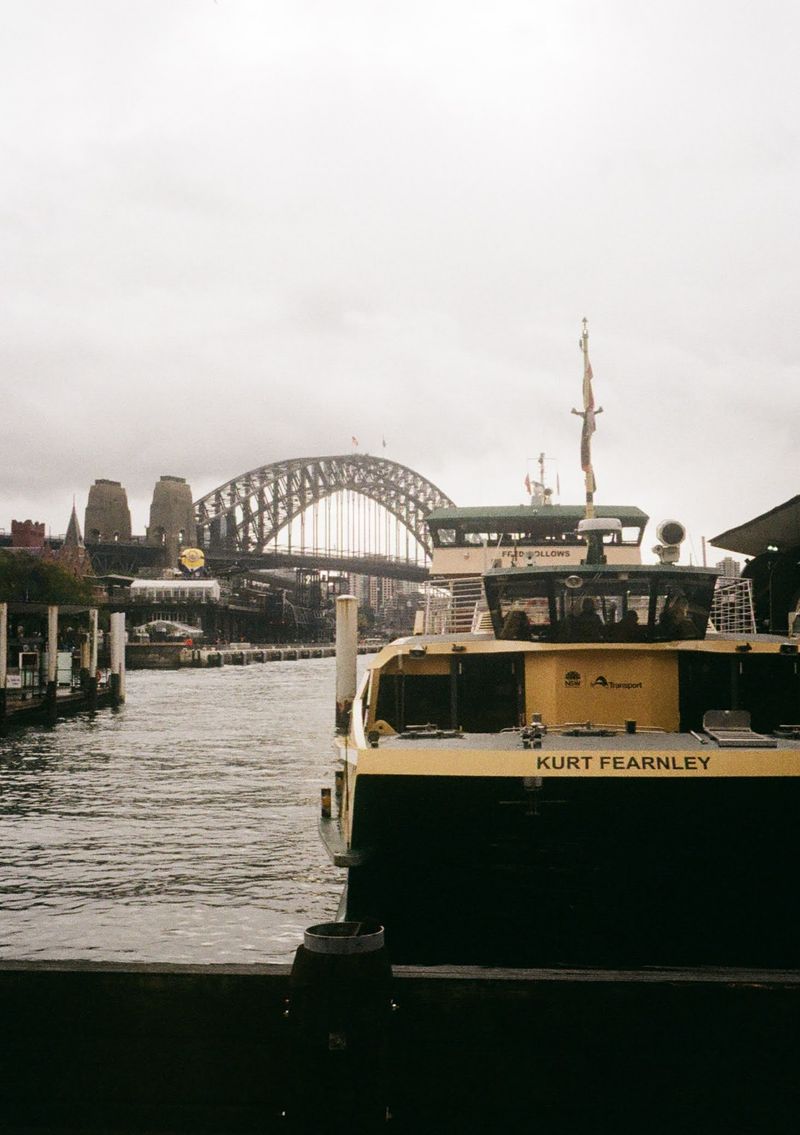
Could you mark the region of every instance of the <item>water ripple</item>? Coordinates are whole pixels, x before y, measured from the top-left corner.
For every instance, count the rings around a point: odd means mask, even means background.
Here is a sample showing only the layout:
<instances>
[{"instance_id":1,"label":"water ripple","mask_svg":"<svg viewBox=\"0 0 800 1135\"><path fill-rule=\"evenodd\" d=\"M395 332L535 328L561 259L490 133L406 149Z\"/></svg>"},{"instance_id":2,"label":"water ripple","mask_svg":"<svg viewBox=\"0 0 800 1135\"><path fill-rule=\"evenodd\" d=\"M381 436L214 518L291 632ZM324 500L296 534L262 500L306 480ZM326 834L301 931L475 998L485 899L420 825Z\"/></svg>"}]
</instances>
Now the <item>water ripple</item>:
<instances>
[{"instance_id":1,"label":"water ripple","mask_svg":"<svg viewBox=\"0 0 800 1135\"><path fill-rule=\"evenodd\" d=\"M0 957L217 962L290 960L306 926L333 916L343 879L328 863L315 831L319 788L332 782L333 659L320 659L203 671L139 672L128 674L128 701L122 710L59 723L53 730L28 730L0 741Z\"/></svg>"}]
</instances>

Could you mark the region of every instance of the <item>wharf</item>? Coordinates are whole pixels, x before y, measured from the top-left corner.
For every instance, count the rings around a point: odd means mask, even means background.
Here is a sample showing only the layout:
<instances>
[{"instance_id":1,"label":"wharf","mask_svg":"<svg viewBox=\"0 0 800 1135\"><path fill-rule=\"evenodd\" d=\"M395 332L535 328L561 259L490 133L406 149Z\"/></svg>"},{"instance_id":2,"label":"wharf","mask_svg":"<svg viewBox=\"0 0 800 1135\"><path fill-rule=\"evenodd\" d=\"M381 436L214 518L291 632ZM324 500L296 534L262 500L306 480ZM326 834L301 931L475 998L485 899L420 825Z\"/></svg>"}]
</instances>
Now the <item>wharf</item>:
<instances>
[{"instance_id":1,"label":"wharf","mask_svg":"<svg viewBox=\"0 0 800 1135\"><path fill-rule=\"evenodd\" d=\"M108 685L98 687L96 681L86 688L58 692L55 696L46 692L21 698L9 698L5 690L6 698L0 697L0 737L15 729L30 726L55 723L58 719L82 713L92 713L99 709L120 705L119 687Z\"/></svg>"},{"instance_id":2,"label":"wharf","mask_svg":"<svg viewBox=\"0 0 800 1135\"><path fill-rule=\"evenodd\" d=\"M350 1014L351 1032L325 1022L314 1035L297 1027L303 1001L289 966L132 964L0 961L0 1095L3 1101L0 1129L29 1132L133 1132L378 1131L415 1132L433 1131L646 1132L795 1132L800 1104L800 972L725 970L513 970L395 967L379 998L383 1011ZM335 1001L329 989L304 1002L325 1014ZM345 990L350 1005L359 998L357 985ZM342 1128L343 1107L353 1122Z\"/></svg>"},{"instance_id":3,"label":"wharf","mask_svg":"<svg viewBox=\"0 0 800 1135\"><path fill-rule=\"evenodd\" d=\"M214 646L188 646L182 643L129 643L126 647L126 666L128 670L198 668L256 664L277 661L296 661L300 659L334 657L336 648L332 643L280 644L260 644L238 643ZM374 653L375 647L359 646L358 654Z\"/></svg>"}]
</instances>

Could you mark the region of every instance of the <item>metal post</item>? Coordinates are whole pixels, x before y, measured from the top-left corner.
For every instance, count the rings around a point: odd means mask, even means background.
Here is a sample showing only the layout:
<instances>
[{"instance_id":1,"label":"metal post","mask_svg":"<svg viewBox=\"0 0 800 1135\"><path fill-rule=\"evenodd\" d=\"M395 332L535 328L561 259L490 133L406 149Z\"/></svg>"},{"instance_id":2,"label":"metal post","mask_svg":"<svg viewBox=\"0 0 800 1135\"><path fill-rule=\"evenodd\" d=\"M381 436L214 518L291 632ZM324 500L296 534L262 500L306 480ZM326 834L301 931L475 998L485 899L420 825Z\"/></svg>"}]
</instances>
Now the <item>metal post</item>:
<instances>
[{"instance_id":1,"label":"metal post","mask_svg":"<svg viewBox=\"0 0 800 1135\"><path fill-rule=\"evenodd\" d=\"M341 733L346 732L349 726L351 710L356 690L357 666L358 604L356 597L349 595L342 595L336 599L336 730Z\"/></svg>"}]
</instances>

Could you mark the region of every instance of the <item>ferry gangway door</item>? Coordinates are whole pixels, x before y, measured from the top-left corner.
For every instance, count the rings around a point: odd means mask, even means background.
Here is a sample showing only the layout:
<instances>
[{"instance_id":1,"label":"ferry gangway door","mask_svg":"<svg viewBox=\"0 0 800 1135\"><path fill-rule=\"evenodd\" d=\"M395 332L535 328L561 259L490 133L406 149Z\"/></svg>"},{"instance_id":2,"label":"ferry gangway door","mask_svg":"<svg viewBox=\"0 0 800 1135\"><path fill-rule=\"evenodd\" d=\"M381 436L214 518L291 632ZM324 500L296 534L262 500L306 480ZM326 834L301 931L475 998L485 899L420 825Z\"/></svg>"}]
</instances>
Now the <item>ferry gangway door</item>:
<instances>
[{"instance_id":1,"label":"ferry gangway door","mask_svg":"<svg viewBox=\"0 0 800 1135\"><path fill-rule=\"evenodd\" d=\"M73 672L74 668L72 651L58 650L56 656L56 682L58 687L71 687L73 683ZM49 665L49 653L46 649L41 656L41 665L42 683L46 682Z\"/></svg>"},{"instance_id":2,"label":"ferry gangway door","mask_svg":"<svg viewBox=\"0 0 800 1135\"><path fill-rule=\"evenodd\" d=\"M20 680L20 687L24 690L33 690L39 687L40 659L39 651L31 650L29 651L20 651L18 657Z\"/></svg>"}]
</instances>

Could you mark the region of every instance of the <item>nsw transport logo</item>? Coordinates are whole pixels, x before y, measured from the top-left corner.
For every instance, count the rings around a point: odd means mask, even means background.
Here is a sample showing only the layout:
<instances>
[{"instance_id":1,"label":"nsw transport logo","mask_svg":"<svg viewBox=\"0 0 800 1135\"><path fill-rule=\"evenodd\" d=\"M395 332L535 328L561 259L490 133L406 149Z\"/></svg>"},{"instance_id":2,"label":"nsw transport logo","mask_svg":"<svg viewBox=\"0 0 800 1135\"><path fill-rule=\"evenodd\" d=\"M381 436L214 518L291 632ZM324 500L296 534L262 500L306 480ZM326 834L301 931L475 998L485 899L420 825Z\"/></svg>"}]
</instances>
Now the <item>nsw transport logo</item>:
<instances>
[{"instance_id":1,"label":"nsw transport logo","mask_svg":"<svg viewBox=\"0 0 800 1135\"><path fill-rule=\"evenodd\" d=\"M594 688L602 688L616 690L626 690L643 689L643 681L627 681L621 682L610 680L601 674L591 681L590 685Z\"/></svg>"},{"instance_id":2,"label":"nsw transport logo","mask_svg":"<svg viewBox=\"0 0 800 1135\"><path fill-rule=\"evenodd\" d=\"M565 672L565 686L570 687L580 687L581 683L581 676L579 672L572 670Z\"/></svg>"}]
</instances>

